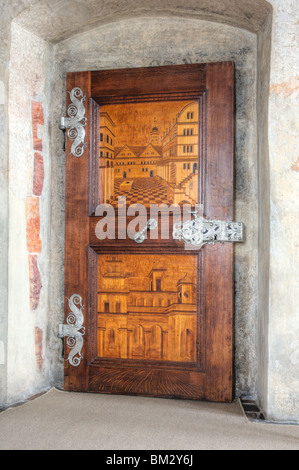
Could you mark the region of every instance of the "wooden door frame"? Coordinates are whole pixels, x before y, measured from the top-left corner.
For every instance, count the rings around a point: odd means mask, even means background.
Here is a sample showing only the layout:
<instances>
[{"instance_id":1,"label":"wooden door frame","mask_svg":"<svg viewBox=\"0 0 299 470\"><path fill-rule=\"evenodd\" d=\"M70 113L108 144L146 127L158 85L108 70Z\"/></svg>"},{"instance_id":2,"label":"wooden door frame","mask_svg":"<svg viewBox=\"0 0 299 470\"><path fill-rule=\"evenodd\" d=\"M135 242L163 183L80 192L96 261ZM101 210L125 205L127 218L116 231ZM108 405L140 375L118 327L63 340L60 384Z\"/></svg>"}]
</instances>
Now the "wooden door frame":
<instances>
[{"instance_id":1,"label":"wooden door frame","mask_svg":"<svg viewBox=\"0 0 299 470\"><path fill-rule=\"evenodd\" d=\"M79 366L75 368L65 361L65 390L93 391L86 372L90 366L90 350L89 343L92 330L91 314L92 294L88 287L90 278L94 277L95 258L93 249L89 247L90 217L98 203L97 157L98 153L98 125L99 121L98 104L105 104L174 99L182 100L203 97L205 120L205 131L201 141L203 163L200 185L205 218L222 220L234 220L234 120L235 116L234 93L234 64L230 62L217 63L100 71L90 72L77 72L67 74L66 90L70 91L75 87L80 87L86 96L85 103L87 122L85 129L87 146L83 155L79 159L70 154L70 142L66 140L66 168L65 247L65 319L69 312L68 299L75 293L81 296L84 304L84 324L86 328L83 345L83 357ZM205 246L202 252L202 268L206 273L206 283L203 287L205 297L204 328L211 354L205 358L205 380L201 398L212 401L231 401L233 397L234 379L233 352L234 348L233 333L234 329L233 312L234 295L233 244ZM225 292L225 296L218 296L219 291ZM110 81L112 72L114 79Z\"/></svg>"}]
</instances>

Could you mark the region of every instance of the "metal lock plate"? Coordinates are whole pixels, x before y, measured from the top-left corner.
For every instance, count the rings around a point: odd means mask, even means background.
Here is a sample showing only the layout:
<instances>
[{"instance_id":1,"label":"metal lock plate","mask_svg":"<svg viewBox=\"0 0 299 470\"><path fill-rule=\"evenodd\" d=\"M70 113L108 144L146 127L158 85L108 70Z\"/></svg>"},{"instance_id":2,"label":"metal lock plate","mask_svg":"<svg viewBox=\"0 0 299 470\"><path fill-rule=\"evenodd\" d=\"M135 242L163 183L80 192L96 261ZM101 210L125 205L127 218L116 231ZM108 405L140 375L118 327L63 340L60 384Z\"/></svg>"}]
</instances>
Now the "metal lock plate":
<instances>
[{"instance_id":1,"label":"metal lock plate","mask_svg":"<svg viewBox=\"0 0 299 470\"><path fill-rule=\"evenodd\" d=\"M191 220L184 223L180 222L174 225L173 232L173 238L199 248L207 244L234 242L245 242L245 227L243 223L230 221L207 220L202 217L197 215L197 212L190 212L194 215L194 219Z\"/></svg>"}]
</instances>

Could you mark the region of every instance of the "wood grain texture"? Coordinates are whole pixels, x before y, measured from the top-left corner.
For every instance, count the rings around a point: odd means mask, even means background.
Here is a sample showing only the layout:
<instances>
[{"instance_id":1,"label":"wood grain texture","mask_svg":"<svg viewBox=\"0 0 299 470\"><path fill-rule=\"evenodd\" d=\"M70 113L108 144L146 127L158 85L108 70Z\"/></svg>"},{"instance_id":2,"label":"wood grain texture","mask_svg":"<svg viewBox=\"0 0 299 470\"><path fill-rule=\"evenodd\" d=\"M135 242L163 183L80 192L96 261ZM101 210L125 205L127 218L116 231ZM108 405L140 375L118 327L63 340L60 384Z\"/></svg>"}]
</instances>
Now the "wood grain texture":
<instances>
[{"instance_id":1,"label":"wood grain texture","mask_svg":"<svg viewBox=\"0 0 299 470\"><path fill-rule=\"evenodd\" d=\"M94 213L99 202L99 195L102 190L103 185L98 176L99 172L98 150L99 148L99 105L92 99L90 99L90 116L91 122L89 155L90 165L89 188L90 192L89 203L89 211L90 215Z\"/></svg>"},{"instance_id":2,"label":"wood grain texture","mask_svg":"<svg viewBox=\"0 0 299 470\"><path fill-rule=\"evenodd\" d=\"M167 398L200 399L204 399L204 374L190 371L165 371L153 368L110 368L106 367L98 368L91 367L91 371L89 381L89 391L101 393L110 393L160 397Z\"/></svg>"},{"instance_id":3,"label":"wood grain texture","mask_svg":"<svg viewBox=\"0 0 299 470\"><path fill-rule=\"evenodd\" d=\"M86 95L86 115L90 117L86 130L88 147L80 159L67 155L71 148L67 142L66 231L66 273L65 278L66 298L77 292L82 296L85 307L87 333L84 339L84 358L79 368L65 367L65 389L103 393L125 393L138 395L231 401L233 397L233 245L205 246L200 253L185 251L183 243L162 236L160 225L157 239L149 239L138 245L126 235L127 224L133 220L117 219L116 233L125 233L119 239L99 240L96 234L96 226L104 217L94 216L97 201L102 201L112 188L105 186L105 175L99 167L99 143L96 130L100 127L98 104L110 106L121 104L174 100L199 101L198 156L198 202L203 204L205 217L233 220L234 171L234 63L205 64L82 73L68 75L67 90L79 85ZM103 280L102 261L116 256L126 258L133 274L135 262L143 256L160 258L173 274L175 269L170 257L186 259L192 269L192 260L197 259L196 302L196 322L186 323L179 341L173 342L168 356L170 342L163 333L171 331L164 312L156 310L145 315L145 305L136 305L149 294L137 296L134 314L131 321L123 310L121 287L122 280L109 292L102 289ZM192 329L197 331L195 344L189 335ZM173 221L171 216L168 231L171 235ZM143 323L143 315L149 316Z\"/></svg>"},{"instance_id":4,"label":"wood grain texture","mask_svg":"<svg viewBox=\"0 0 299 470\"><path fill-rule=\"evenodd\" d=\"M207 375L205 384L207 399L215 401L231 401L233 397L233 304L234 300L233 293L234 278L233 271L233 244L209 246L204 249L205 295L206 345L206 367ZM222 64L208 64L207 69L207 153L205 198L206 196L205 213L207 218L226 220L233 220L234 212L234 63L224 63Z\"/></svg>"},{"instance_id":5,"label":"wood grain texture","mask_svg":"<svg viewBox=\"0 0 299 470\"><path fill-rule=\"evenodd\" d=\"M135 217L124 217L116 211L115 216L111 218L105 214L104 217L90 217L89 221L90 231L90 245L95 251L99 252L104 250L117 251L121 250L142 252L145 250L157 250L161 252L172 250L181 252L185 243L173 239L172 235L173 229L173 225L177 220L176 215L174 218L173 213L166 214L165 218L161 222L162 216L160 212L155 217L158 223L157 228L146 233L146 238L142 244L136 244L133 238L133 234L144 227L146 222L152 215L149 210L140 224L135 223ZM116 237L119 233L123 236L117 240L106 237L102 239L98 238L105 235L99 229L105 224L112 226L115 222L115 231ZM130 224L132 230L131 235L127 232ZM106 225L103 230L106 231Z\"/></svg>"},{"instance_id":6,"label":"wood grain texture","mask_svg":"<svg viewBox=\"0 0 299 470\"><path fill-rule=\"evenodd\" d=\"M93 97L99 104L138 101L166 100L168 96L175 95L174 99L180 99L185 96L192 97L205 89L205 64L193 64L191 65L185 65L128 69L123 69L100 71L92 72L92 87L91 92Z\"/></svg>"},{"instance_id":7,"label":"wood grain texture","mask_svg":"<svg viewBox=\"0 0 299 470\"><path fill-rule=\"evenodd\" d=\"M87 249L89 242L89 226L88 221L90 192L89 187L90 161L90 133L91 129L90 110L90 72L83 73L72 73L67 75L67 80L66 87L69 92L75 87L80 87L86 96L85 105L87 120L85 142L86 140L87 146L82 156L79 159L71 154L71 141L66 138L66 186L65 209L65 319L69 311L68 299L74 294L81 295L84 308L84 326L87 322L88 308L88 264ZM83 345L83 359L78 367L71 366L68 361L65 361L65 390L83 391L87 391L87 373L88 329L87 329ZM67 358L70 349L65 344L65 353ZM69 100L68 92L67 94L67 100ZM66 102L68 107L69 101Z\"/></svg>"}]
</instances>

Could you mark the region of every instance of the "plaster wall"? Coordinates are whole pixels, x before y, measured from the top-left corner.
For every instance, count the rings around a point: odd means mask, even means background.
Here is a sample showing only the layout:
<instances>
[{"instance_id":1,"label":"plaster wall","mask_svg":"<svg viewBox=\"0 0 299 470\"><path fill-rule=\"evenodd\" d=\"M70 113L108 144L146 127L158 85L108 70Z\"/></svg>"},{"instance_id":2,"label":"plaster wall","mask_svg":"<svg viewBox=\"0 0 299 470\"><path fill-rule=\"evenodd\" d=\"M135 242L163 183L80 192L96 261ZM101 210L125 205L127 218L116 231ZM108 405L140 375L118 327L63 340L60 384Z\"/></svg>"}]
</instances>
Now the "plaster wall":
<instances>
[{"instance_id":1,"label":"plaster wall","mask_svg":"<svg viewBox=\"0 0 299 470\"><path fill-rule=\"evenodd\" d=\"M271 217L270 274L269 336L268 397L267 415L269 419L299 421L299 308L298 295L299 265L297 228L299 215L299 168L298 145L299 118L298 103L299 90L298 61L298 2L291 0L282 1L272 0L273 8L273 21L269 111L269 145L270 157L269 164Z\"/></svg>"},{"instance_id":2,"label":"plaster wall","mask_svg":"<svg viewBox=\"0 0 299 470\"><path fill-rule=\"evenodd\" d=\"M258 179L258 252L259 256L258 261L257 318L257 376L256 380L257 386L257 400L262 410L267 411L268 389L268 334L269 312L269 273L270 251L270 203L269 198L270 190L269 167L268 124L268 111L270 68L272 15L269 14L261 30L258 35L257 60L257 89L256 93L257 101L257 137L258 147L257 149L258 161L257 171Z\"/></svg>"},{"instance_id":3,"label":"plaster wall","mask_svg":"<svg viewBox=\"0 0 299 470\"><path fill-rule=\"evenodd\" d=\"M10 150L8 188L9 203L8 294L8 313L7 325L8 331L6 364L7 368L6 398L9 403L17 402L35 394L49 386L50 357L47 338L49 306L50 228L51 169L49 147L49 114L48 110L50 83L45 77L49 78L49 58L51 54L51 48L46 42L12 23L11 33L9 89L8 98L9 130L9 146ZM45 176L41 195L39 199L33 192L34 133L32 112L33 101L42 103L44 110L44 125L37 125L37 138L43 143L44 167ZM29 199L38 202L42 222L40 228L41 248L37 250L34 246L29 248L30 244L26 209ZM30 256L35 257L40 274L42 287L40 292L38 305L31 306L30 291Z\"/></svg>"}]
</instances>

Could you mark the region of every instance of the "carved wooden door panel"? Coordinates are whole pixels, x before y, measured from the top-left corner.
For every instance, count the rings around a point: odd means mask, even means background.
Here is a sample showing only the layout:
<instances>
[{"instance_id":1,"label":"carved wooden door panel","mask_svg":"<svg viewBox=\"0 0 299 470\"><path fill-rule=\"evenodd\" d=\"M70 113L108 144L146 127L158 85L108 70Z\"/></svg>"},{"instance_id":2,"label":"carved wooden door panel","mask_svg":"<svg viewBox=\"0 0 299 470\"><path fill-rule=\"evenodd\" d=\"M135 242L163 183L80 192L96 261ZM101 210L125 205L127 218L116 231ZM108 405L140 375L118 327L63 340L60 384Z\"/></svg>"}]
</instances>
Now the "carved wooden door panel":
<instances>
[{"instance_id":1,"label":"carved wooden door panel","mask_svg":"<svg viewBox=\"0 0 299 470\"><path fill-rule=\"evenodd\" d=\"M175 219L195 207L206 219L233 220L234 168L234 63L216 63L77 73L67 75L67 109L66 164L65 335L65 390L223 401L231 401L233 397L233 246L229 244L207 245L198 250L172 237ZM155 220L156 224L146 228L147 220Z\"/></svg>"}]
</instances>

